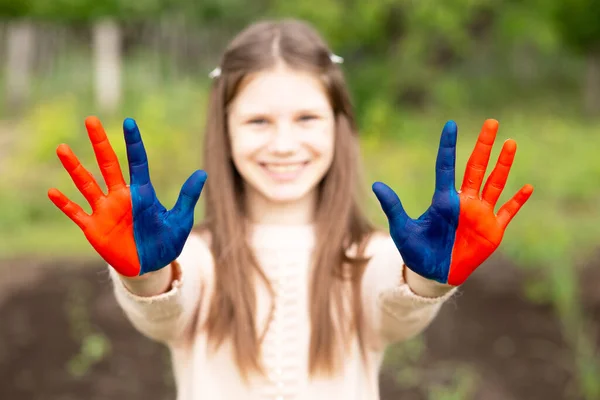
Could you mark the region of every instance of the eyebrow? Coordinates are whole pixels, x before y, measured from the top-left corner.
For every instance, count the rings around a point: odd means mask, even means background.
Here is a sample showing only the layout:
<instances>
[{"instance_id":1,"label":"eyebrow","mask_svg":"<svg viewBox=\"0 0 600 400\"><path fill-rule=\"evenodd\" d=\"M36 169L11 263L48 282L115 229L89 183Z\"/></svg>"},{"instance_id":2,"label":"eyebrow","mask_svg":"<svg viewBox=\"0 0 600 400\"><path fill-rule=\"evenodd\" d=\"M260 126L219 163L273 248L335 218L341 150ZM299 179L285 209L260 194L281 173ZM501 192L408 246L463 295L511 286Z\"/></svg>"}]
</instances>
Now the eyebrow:
<instances>
[{"instance_id":1,"label":"eyebrow","mask_svg":"<svg viewBox=\"0 0 600 400\"><path fill-rule=\"evenodd\" d=\"M328 107L320 107L316 108L302 108L298 111L301 113L326 113L330 110L329 109Z\"/></svg>"},{"instance_id":2,"label":"eyebrow","mask_svg":"<svg viewBox=\"0 0 600 400\"><path fill-rule=\"evenodd\" d=\"M269 115L273 114L270 111L257 109L250 109L248 110L244 110L237 113L240 118L245 118L252 117L258 115ZM307 113L312 114L325 114L329 112L329 109L325 107L320 107L316 108L314 107L312 108L301 108L294 112L294 114L303 114Z\"/></svg>"}]
</instances>

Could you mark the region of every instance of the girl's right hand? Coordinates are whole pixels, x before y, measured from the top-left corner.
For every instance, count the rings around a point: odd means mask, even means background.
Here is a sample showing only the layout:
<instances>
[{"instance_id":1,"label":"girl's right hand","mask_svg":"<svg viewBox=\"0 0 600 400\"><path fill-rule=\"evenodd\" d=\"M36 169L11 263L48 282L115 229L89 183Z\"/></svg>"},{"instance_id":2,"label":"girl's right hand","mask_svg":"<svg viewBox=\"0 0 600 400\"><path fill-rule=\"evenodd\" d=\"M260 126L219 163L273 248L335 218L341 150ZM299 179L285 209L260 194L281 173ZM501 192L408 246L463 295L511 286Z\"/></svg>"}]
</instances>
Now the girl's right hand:
<instances>
[{"instance_id":1,"label":"girl's right hand","mask_svg":"<svg viewBox=\"0 0 600 400\"><path fill-rule=\"evenodd\" d=\"M84 122L109 193L104 193L92 175L81 164L67 144L61 144L57 149L57 155L77 187L92 207L92 215L88 214L78 205L54 187L47 192L50 200L74 222L79 226L90 243L105 261L123 276L131 277L158 270L168 265L179 256L193 226L194 210L207 177L203 170L195 171L184 184L173 210L168 211L158 200L150 180L147 157L138 127L133 119L126 119L123 124L130 175L130 186L126 185L117 157L99 120L89 116Z\"/></svg>"}]
</instances>

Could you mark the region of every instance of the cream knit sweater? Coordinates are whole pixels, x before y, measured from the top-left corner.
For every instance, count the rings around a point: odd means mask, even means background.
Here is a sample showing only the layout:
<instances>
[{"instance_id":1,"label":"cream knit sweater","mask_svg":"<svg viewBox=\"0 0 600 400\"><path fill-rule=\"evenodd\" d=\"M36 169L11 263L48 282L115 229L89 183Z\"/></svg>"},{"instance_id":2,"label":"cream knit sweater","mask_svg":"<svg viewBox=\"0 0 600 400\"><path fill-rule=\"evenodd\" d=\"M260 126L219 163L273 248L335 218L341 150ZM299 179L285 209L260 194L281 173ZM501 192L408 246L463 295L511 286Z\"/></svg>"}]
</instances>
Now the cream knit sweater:
<instances>
[{"instance_id":1,"label":"cream knit sweater","mask_svg":"<svg viewBox=\"0 0 600 400\"><path fill-rule=\"evenodd\" d=\"M213 284L213 257L206 243L200 237L191 234L178 261L180 275L167 293L151 297L136 296L126 288L114 270L109 267L117 301L133 325L144 335L167 345L170 349L177 389L177 400L375 400L379 399L378 375L386 346L391 343L408 339L422 332L434 318L443 302L455 293L454 289L437 298L422 297L414 293L404 280L403 262L399 253L389 235L376 234L367 246L367 255L373 256L363 277L363 302L368 328L374 338L368 344L368 367L363 366L357 344L347 356L344 371L335 379L309 379L307 369L310 328L308 287L310 254L314 244L313 228L309 225L289 226L256 225L251 234L251 241L261 266L275 289L275 314L263 344L262 353L268 376L257 380L250 386L244 385L237 374L230 347L225 343L216 354L207 354L205 332L200 328L206 316ZM257 320L260 327L266 322L271 304L266 291L259 286L257 290Z\"/></svg>"}]
</instances>

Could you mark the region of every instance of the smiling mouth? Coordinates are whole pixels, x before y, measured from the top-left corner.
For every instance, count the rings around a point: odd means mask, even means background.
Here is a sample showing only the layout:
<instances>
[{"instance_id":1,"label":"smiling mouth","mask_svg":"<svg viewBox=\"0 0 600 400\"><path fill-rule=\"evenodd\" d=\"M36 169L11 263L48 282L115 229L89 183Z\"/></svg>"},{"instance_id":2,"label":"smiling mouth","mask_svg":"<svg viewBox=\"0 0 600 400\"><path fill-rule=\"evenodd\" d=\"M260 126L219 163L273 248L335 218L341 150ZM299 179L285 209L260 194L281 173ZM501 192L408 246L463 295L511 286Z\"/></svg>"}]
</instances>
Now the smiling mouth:
<instances>
[{"instance_id":1,"label":"smiling mouth","mask_svg":"<svg viewBox=\"0 0 600 400\"><path fill-rule=\"evenodd\" d=\"M304 162L292 163L282 164L284 163L259 163L260 165L269 175L278 180L288 180L295 179L299 174L309 163L309 161Z\"/></svg>"}]
</instances>

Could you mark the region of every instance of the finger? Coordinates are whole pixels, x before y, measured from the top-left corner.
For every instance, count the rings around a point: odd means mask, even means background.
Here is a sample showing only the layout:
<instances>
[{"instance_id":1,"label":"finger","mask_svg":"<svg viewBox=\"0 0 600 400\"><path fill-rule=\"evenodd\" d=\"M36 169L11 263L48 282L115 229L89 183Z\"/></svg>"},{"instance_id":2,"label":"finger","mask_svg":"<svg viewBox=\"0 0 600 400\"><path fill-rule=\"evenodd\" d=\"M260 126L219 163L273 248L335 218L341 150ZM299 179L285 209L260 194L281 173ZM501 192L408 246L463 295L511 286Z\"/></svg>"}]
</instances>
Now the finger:
<instances>
[{"instance_id":1,"label":"finger","mask_svg":"<svg viewBox=\"0 0 600 400\"><path fill-rule=\"evenodd\" d=\"M207 178L206 171L198 170L193 173L186 181L182 187L177 201L172 211L176 215L177 219L187 215L193 215L194 209L198 201Z\"/></svg>"},{"instance_id":2,"label":"finger","mask_svg":"<svg viewBox=\"0 0 600 400\"><path fill-rule=\"evenodd\" d=\"M506 184L510 170L514 160L517 147L514 140L509 139L504 144L498 159L498 161L494 169L487 180L482 193L482 200L494 206L495 206Z\"/></svg>"},{"instance_id":3,"label":"finger","mask_svg":"<svg viewBox=\"0 0 600 400\"><path fill-rule=\"evenodd\" d=\"M405 227L409 220L409 218L405 211L399 198L393 190L383 183L379 182L375 182L372 187L372 189L381 205L383 211L387 217L390 223L400 227ZM404 232L404 229L400 229L399 232Z\"/></svg>"},{"instance_id":4,"label":"finger","mask_svg":"<svg viewBox=\"0 0 600 400\"><path fill-rule=\"evenodd\" d=\"M506 228L510 222L520 209L530 197L533 192L533 187L528 184L522 188L506 203L501 207L497 215L497 220L503 229L507 229Z\"/></svg>"},{"instance_id":5,"label":"finger","mask_svg":"<svg viewBox=\"0 0 600 400\"><path fill-rule=\"evenodd\" d=\"M103 197L104 195L99 185L89 171L85 169L68 145L64 144L58 145L58 147L56 152L62 164L71 177L76 186L93 208L99 199Z\"/></svg>"},{"instance_id":6,"label":"finger","mask_svg":"<svg viewBox=\"0 0 600 400\"><path fill-rule=\"evenodd\" d=\"M498 128L498 121L491 119L487 119L483 126L474 149L468 161L461 190L463 192L479 193L488 164L491 152Z\"/></svg>"},{"instance_id":7,"label":"finger","mask_svg":"<svg viewBox=\"0 0 600 400\"><path fill-rule=\"evenodd\" d=\"M125 186L125 182L122 174L117 156L112 147L98 118L94 117L89 117L84 121L94 150L98 164L109 191Z\"/></svg>"},{"instance_id":8,"label":"finger","mask_svg":"<svg viewBox=\"0 0 600 400\"><path fill-rule=\"evenodd\" d=\"M68 217L74 222L83 230L84 230L90 217L80 206L70 200L61 192L57 189L53 188L48 191L48 196L51 201Z\"/></svg>"},{"instance_id":9,"label":"finger","mask_svg":"<svg viewBox=\"0 0 600 400\"><path fill-rule=\"evenodd\" d=\"M131 184L144 185L150 182L148 162L147 155L142 141L140 131L134 119L126 118L123 124L123 128L127 150L128 164L129 162L130 182Z\"/></svg>"},{"instance_id":10,"label":"finger","mask_svg":"<svg viewBox=\"0 0 600 400\"><path fill-rule=\"evenodd\" d=\"M442 132L436 163L436 190L441 191L447 191L455 188L455 159L456 153L457 127L455 121L448 121L445 125Z\"/></svg>"}]
</instances>

